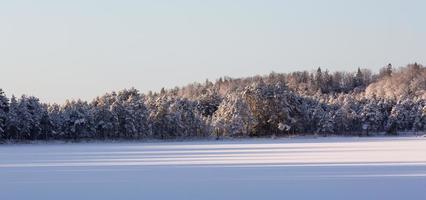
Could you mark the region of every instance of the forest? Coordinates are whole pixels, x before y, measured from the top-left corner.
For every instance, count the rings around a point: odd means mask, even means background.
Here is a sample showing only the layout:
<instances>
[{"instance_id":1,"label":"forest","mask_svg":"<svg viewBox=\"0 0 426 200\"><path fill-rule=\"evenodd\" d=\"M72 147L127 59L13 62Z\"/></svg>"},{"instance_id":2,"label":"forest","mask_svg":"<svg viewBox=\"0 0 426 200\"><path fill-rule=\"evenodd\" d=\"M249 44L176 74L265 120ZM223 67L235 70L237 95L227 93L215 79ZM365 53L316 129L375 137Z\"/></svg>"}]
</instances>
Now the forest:
<instances>
[{"instance_id":1,"label":"forest","mask_svg":"<svg viewBox=\"0 0 426 200\"><path fill-rule=\"evenodd\" d=\"M394 135L404 132L426 132L426 67L416 63L404 67L396 68L389 64L376 73L359 68L353 72L330 72L321 68L313 71L301 71L289 73L277 73L273 72L268 75L243 78L222 77L213 82L207 80L203 83L195 83L180 87L142 94L137 89L133 88L107 93L90 101L76 100L67 101L62 104L49 104L41 102L35 96L7 97L0 87L0 141L18 142L36 140L63 140L67 141L90 140L126 140L247 137L260 137L306 135L326 136L331 135L374 135L380 133Z\"/></svg>"}]
</instances>

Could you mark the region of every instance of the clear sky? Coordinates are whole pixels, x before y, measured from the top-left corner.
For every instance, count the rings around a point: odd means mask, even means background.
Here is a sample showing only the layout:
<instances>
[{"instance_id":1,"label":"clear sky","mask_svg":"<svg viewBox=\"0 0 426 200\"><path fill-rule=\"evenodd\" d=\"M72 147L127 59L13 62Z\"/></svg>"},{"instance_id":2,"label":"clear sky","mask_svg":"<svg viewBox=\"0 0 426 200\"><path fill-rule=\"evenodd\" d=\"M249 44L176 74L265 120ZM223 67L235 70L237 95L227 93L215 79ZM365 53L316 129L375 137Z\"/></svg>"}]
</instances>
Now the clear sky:
<instances>
[{"instance_id":1,"label":"clear sky","mask_svg":"<svg viewBox=\"0 0 426 200\"><path fill-rule=\"evenodd\" d=\"M282 1L258 0L171 1L157 0L150 1L136 0L74 0L70 1L50 0L0 0L0 88L4 89L8 96L26 94L35 95L45 102L62 102L66 99L81 98L87 101L106 92L134 86L143 92L182 85L196 81L213 80L221 76L240 77L275 72L288 72L298 70L312 70L320 65L331 70L354 70L358 67L377 69L389 63L399 66L414 62L426 64L426 1L422 0L306 0Z\"/></svg>"}]
</instances>

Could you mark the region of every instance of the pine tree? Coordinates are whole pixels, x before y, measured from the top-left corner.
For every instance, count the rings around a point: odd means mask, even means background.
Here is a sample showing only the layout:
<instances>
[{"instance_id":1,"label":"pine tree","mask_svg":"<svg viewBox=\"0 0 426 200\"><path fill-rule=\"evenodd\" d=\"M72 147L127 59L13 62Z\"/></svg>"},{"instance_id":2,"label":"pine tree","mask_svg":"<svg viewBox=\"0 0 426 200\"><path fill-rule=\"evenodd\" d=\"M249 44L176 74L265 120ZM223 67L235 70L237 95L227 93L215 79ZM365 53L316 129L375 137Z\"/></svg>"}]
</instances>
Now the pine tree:
<instances>
[{"instance_id":1,"label":"pine tree","mask_svg":"<svg viewBox=\"0 0 426 200\"><path fill-rule=\"evenodd\" d=\"M7 117L9 110L9 101L7 97L5 95L2 89L0 87L0 139L5 138L5 132Z\"/></svg>"},{"instance_id":2,"label":"pine tree","mask_svg":"<svg viewBox=\"0 0 426 200\"><path fill-rule=\"evenodd\" d=\"M18 104L17 100L15 96L12 96L10 100L10 107L7 120L6 123L6 139L18 139L18 135L20 131L19 126L20 128L19 123L20 123L18 114L19 114L18 108Z\"/></svg>"}]
</instances>

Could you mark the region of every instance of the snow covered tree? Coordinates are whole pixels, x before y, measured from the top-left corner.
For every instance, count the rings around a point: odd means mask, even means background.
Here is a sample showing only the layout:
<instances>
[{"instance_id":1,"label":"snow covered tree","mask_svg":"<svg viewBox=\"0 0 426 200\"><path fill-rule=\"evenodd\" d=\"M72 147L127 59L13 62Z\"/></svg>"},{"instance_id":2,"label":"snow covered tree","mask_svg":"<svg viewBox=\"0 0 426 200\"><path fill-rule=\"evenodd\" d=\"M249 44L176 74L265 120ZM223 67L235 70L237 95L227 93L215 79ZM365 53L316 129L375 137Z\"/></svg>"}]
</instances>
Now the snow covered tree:
<instances>
[{"instance_id":1,"label":"snow covered tree","mask_svg":"<svg viewBox=\"0 0 426 200\"><path fill-rule=\"evenodd\" d=\"M125 102L125 106L132 117L134 121L135 131L133 137L141 139L139 138L147 137L151 135L151 131L149 127L148 120L149 114L148 109L145 104L144 101L144 97L140 95L134 95L136 96L132 96Z\"/></svg>"},{"instance_id":2,"label":"snow covered tree","mask_svg":"<svg viewBox=\"0 0 426 200\"><path fill-rule=\"evenodd\" d=\"M231 94L232 95L227 95L215 113L213 118L214 132L214 136L218 137L221 136L231 137L240 136L251 136L253 132L253 127L256 126L256 123L253 116L249 109L248 105L242 97L237 95Z\"/></svg>"},{"instance_id":3,"label":"snow covered tree","mask_svg":"<svg viewBox=\"0 0 426 200\"><path fill-rule=\"evenodd\" d=\"M10 100L10 104L8 116L6 123L6 127L5 130L6 134L6 139L13 139L17 140L18 138L18 134L20 133L19 124L20 123L18 114L19 114L18 108L18 104L17 100L15 96L12 96Z\"/></svg>"},{"instance_id":4,"label":"snow covered tree","mask_svg":"<svg viewBox=\"0 0 426 200\"><path fill-rule=\"evenodd\" d=\"M163 139L168 137L168 134L172 134L173 133L168 133L170 128L168 127L169 123L168 110L170 106L170 101L167 96L161 95L163 96L157 97L152 97L152 99L148 99L147 103L150 109L149 121L151 125L151 129L152 131L153 137Z\"/></svg>"},{"instance_id":5,"label":"snow covered tree","mask_svg":"<svg viewBox=\"0 0 426 200\"><path fill-rule=\"evenodd\" d=\"M9 111L9 104L8 99L5 95L2 89L0 87L0 139L4 137L5 135L5 131L6 125L7 115Z\"/></svg>"},{"instance_id":6,"label":"snow covered tree","mask_svg":"<svg viewBox=\"0 0 426 200\"><path fill-rule=\"evenodd\" d=\"M197 100L197 109L203 116L210 117L215 113L219 106L222 100L220 96L216 92L209 90L207 91L205 91Z\"/></svg>"},{"instance_id":7,"label":"snow covered tree","mask_svg":"<svg viewBox=\"0 0 426 200\"><path fill-rule=\"evenodd\" d=\"M323 135L324 135L334 134L335 132L335 128L334 130L335 124L335 122L333 116L333 112L325 112L322 118L319 120L317 132Z\"/></svg>"},{"instance_id":8,"label":"snow covered tree","mask_svg":"<svg viewBox=\"0 0 426 200\"><path fill-rule=\"evenodd\" d=\"M415 63L407 66L407 67L399 69L398 71L392 71L391 76L383 76L377 81L369 85L366 90L366 94L370 97L374 96L384 98L397 100L398 101L408 97L409 98L415 98L426 99L426 67Z\"/></svg>"},{"instance_id":9,"label":"snow covered tree","mask_svg":"<svg viewBox=\"0 0 426 200\"><path fill-rule=\"evenodd\" d=\"M412 120L414 116L409 112L411 111L413 106L413 102L409 99L403 99L405 100L398 101L396 105L394 105L392 109L389 117L387 123L386 128L389 133L395 133L398 131L407 131L412 129L412 125L414 121L410 121Z\"/></svg>"},{"instance_id":10,"label":"snow covered tree","mask_svg":"<svg viewBox=\"0 0 426 200\"><path fill-rule=\"evenodd\" d=\"M101 102L97 102L95 107L94 107L92 111L94 118L94 127L96 131L98 140L99 139L106 139L114 137L116 124L118 124L118 121L116 116L112 113L110 109L110 105L106 104L106 102L102 101Z\"/></svg>"},{"instance_id":11,"label":"snow covered tree","mask_svg":"<svg viewBox=\"0 0 426 200\"><path fill-rule=\"evenodd\" d=\"M379 103L374 100L369 100L367 104L364 105L361 111L360 116L361 121L364 128L367 134L370 132L376 132L381 131L382 126L384 122L384 117L379 107L378 108L378 104Z\"/></svg>"},{"instance_id":12,"label":"snow covered tree","mask_svg":"<svg viewBox=\"0 0 426 200\"><path fill-rule=\"evenodd\" d=\"M129 110L125 107L124 102L123 102L119 99L117 99L111 106L111 112L116 116L118 121L118 125L116 135L120 138L130 138L134 135L136 131L135 122L133 117Z\"/></svg>"},{"instance_id":13,"label":"snow covered tree","mask_svg":"<svg viewBox=\"0 0 426 200\"><path fill-rule=\"evenodd\" d=\"M203 137L209 134L205 132L205 125L202 119L201 115L193 111L196 110L196 103L185 99L177 99L171 103L169 109L169 117L171 117L176 124L176 131L177 137Z\"/></svg>"},{"instance_id":14,"label":"snow covered tree","mask_svg":"<svg viewBox=\"0 0 426 200\"><path fill-rule=\"evenodd\" d=\"M41 121L43 113L43 108L39 101L39 99L35 97L28 97L24 95L18 101L17 111L19 122L19 129L20 131L18 137L20 139L33 140L38 138L42 130L41 125Z\"/></svg>"},{"instance_id":15,"label":"snow covered tree","mask_svg":"<svg viewBox=\"0 0 426 200\"><path fill-rule=\"evenodd\" d=\"M61 106L57 104L50 104L52 105L48 105L47 110L49 117L51 125L51 131L50 133L52 138L55 139L59 139L63 138L64 134L64 125L65 121Z\"/></svg>"},{"instance_id":16,"label":"snow covered tree","mask_svg":"<svg viewBox=\"0 0 426 200\"><path fill-rule=\"evenodd\" d=\"M89 106L87 103L80 100L76 101L67 101L63 107L63 114L64 120L63 129L65 134L64 137L75 140L82 138L93 138L95 132L93 124L93 116Z\"/></svg>"},{"instance_id":17,"label":"snow covered tree","mask_svg":"<svg viewBox=\"0 0 426 200\"><path fill-rule=\"evenodd\" d=\"M313 125L314 129L314 133L317 134L322 133L326 133L326 131L330 131L330 127L331 125L329 124L331 119L326 117L329 117L325 109L325 105L318 103L310 112L311 114L309 122Z\"/></svg>"},{"instance_id":18,"label":"snow covered tree","mask_svg":"<svg viewBox=\"0 0 426 200\"><path fill-rule=\"evenodd\" d=\"M424 106L420 104L414 106L411 113L413 122L412 131L425 131L426 129L426 105Z\"/></svg>"},{"instance_id":19,"label":"snow covered tree","mask_svg":"<svg viewBox=\"0 0 426 200\"><path fill-rule=\"evenodd\" d=\"M258 136L285 133L287 133L292 130L294 125L298 122L298 118L300 118L300 102L294 95L294 94L287 90L286 86L282 84L271 85L259 82L245 88L244 93L244 97L255 120L258 122L254 128L253 134ZM283 124L291 128L289 128L284 130L279 128L279 124Z\"/></svg>"}]
</instances>

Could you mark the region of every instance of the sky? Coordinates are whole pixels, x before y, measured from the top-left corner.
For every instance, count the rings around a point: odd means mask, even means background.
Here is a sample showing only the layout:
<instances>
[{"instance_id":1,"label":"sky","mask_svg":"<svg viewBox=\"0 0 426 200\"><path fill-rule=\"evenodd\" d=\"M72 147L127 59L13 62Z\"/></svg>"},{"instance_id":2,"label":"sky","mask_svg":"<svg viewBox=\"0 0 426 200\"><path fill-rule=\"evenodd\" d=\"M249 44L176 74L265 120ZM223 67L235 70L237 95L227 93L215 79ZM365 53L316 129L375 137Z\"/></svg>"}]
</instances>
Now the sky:
<instances>
[{"instance_id":1,"label":"sky","mask_svg":"<svg viewBox=\"0 0 426 200\"><path fill-rule=\"evenodd\" d=\"M176 1L155 0L151 1L135 0L75 0L71 1L51 0L0 0L0 86L8 96L25 94L38 96L42 102L61 103L68 99L78 99L89 100L110 91L134 87L142 92L157 91L163 87L170 88L190 83L216 79L223 76L242 77L274 72L290 72L298 70L313 70L320 66L333 71L340 70L353 71L358 67L371 69L375 71L389 63L399 67L414 62L426 64L426 0L298 0L292 1L252 0Z\"/></svg>"}]
</instances>

